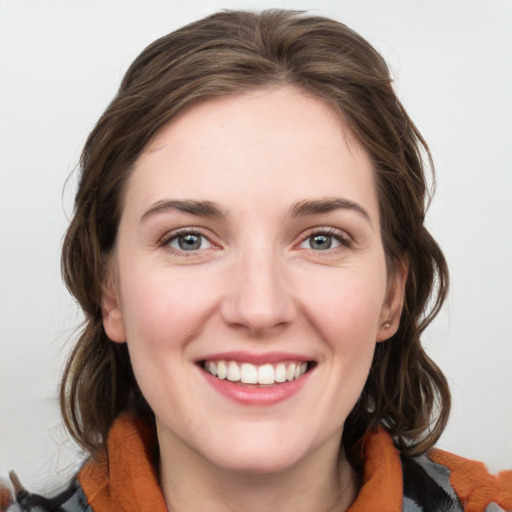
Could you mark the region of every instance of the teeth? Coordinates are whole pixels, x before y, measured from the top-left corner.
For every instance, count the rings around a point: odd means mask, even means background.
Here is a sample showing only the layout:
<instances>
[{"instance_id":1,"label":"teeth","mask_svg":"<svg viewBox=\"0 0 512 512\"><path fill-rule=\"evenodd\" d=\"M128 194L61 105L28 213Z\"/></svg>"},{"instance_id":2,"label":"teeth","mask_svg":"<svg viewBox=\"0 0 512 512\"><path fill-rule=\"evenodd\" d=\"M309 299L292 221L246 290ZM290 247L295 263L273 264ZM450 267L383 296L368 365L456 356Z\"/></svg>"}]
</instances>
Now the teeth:
<instances>
[{"instance_id":1,"label":"teeth","mask_svg":"<svg viewBox=\"0 0 512 512\"><path fill-rule=\"evenodd\" d=\"M251 384L257 384L258 380L258 370L256 366L252 364L248 363L243 363L241 366L241 379L240 379L242 383Z\"/></svg>"},{"instance_id":2,"label":"teeth","mask_svg":"<svg viewBox=\"0 0 512 512\"><path fill-rule=\"evenodd\" d=\"M284 363L278 363L275 369L275 380L276 382L281 383L286 382L286 367Z\"/></svg>"},{"instance_id":3,"label":"teeth","mask_svg":"<svg viewBox=\"0 0 512 512\"><path fill-rule=\"evenodd\" d=\"M240 368L236 362L231 361L228 366L227 378L229 381L236 382L240 381Z\"/></svg>"},{"instance_id":4,"label":"teeth","mask_svg":"<svg viewBox=\"0 0 512 512\"><path fill-rule=\"evenodd\" d=\"M290 364L287 370L286 377L288 381L290 381L294 380L295 374L295 370L296 366L293 362L292 364Z\"/></svg>"},{"instance_id":5,"label":"teeth","mask_svg":"<svg viewBox=\"0 0 512 512\"><path fill-rule=\"evenodd\" d=\"M241 382L245 384L250 384L271 385L288 381L292 381L302 376L306 371L308 366L306 362L292 362L286 363L280 362L275 365L269 364L258 366L248 363L242 363L241 365L235 361L228 361L221 360L217 361L206 361L203 367L205 371L223 380L227 379L232 382Z\"/></svg>"},{"instance_id":6,"label":"teeth","mask_svg":"<svg viewBox=\"0 0 512 512\"><path fill-rule=\"evenodd\" d=\"M274 384L275 382L274 371L274 367L270 364L266 364L259 367L258 370L258 384Z\"/></svg>"},{"instance_id":7,"label":"teeth","mask_svg":"<svg viewBox=\"0 0 512 512\"><path fill-rule=\"evenodd\" d=\"M207 363L208 367L208 371L214 376L217 376L217 364L213 361Z\"/></svg>"},{"instance_id":8,"label":"teeth","mask_svg":"<svg viewBox=\"0 0 512 512\"><path fill-rule=\"evenodd\" d=\"M227 371L227 366L225 362L226 361L218 361L217 366L217 375L219 379L226 379L228 370Z\"/></svg>"}]
</instances>

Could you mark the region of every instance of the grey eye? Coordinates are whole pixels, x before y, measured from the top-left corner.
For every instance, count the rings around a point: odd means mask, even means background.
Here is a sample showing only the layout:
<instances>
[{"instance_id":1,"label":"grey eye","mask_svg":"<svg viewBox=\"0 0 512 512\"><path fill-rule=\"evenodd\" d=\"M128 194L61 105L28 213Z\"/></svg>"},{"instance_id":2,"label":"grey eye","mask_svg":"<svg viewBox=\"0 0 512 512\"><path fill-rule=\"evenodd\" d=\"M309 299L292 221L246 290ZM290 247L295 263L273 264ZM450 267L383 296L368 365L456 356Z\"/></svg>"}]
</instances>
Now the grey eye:
<instances>
[{"instance_id":1,"label":"grey eye","mask_svg":"<svg viewBox=\"0 0 512 512\"><path fill-rule=\"evenodd\" d=\"M342 243L337 236L332 235L325 233L317 233L308 237L299 245L303 248L310 249L317 251L327 250L338 247L342 245Z\"/></svg>"},{"instance_id":2,"label":"grey eye","mask_svg":"<svg viewBox=\"0 0 512 512\"><path fill-rule=\"evenodd\" d=\"M310 248L317 250L323 250L330 249L333 244L333 240L332 236L323 234L318 234L313 236L309 237L309 242Z\"/></svg>"},{"instance_id":3,"label":"grey eye","mask_svg":"<svg viewBox=\"0 0 512 512\"><path fill-rule=\"evenodd\" d=\"M178 242L180 249L185 250L192 250L199 249L201 245L201 235L189 234L179 237L178 238Z\"/></svg>"},{"instance_id":4,"label":"grey eye","mask_svg":"<svg viewBox=\"0 0 512 512\"><path fill-rule=\"evenodd\" d=\"M207 238L200 234L191 232L179 235L175 237L170 241L168 245L174 249L177 249L183 251L193 251L207 248L211 246L211 245Z\"/></svg>"}]
</instances>

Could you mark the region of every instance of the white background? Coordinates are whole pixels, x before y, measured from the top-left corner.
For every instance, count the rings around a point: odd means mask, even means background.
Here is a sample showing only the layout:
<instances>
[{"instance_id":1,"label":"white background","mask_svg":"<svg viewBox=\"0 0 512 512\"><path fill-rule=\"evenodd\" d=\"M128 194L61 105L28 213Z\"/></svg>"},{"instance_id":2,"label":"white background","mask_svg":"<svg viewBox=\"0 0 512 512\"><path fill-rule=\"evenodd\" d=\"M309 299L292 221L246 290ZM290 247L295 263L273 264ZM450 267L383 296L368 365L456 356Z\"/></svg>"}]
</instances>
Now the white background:
<instances>
[{"instance_id":1,"label":"white background","mask_svg":"<svg viewBox=\"0 0 512 512\"><path fill-rule=\"evenodd\" d=\"M228 1L0 0L0 477L14 467L25 484L37 490L66 478L80 460L60 425L57 404L57 381L81 316L60 281L59 252L72 201L74 180L63 186L77 161L85 138L116 91L124 71L136 55L156 37L221 8L259 9L269 7L304 9L336 18L357 30L382 52L391 66L399 96L431 146L437 168L438 188L427 221L447 256L453 277L449 304L424 338L428 350L448 376L454 397L453 415L438 446L486 462L494 472L512 466L512 6L511 0L390 0Z\"/></svg>"}]
</instances>

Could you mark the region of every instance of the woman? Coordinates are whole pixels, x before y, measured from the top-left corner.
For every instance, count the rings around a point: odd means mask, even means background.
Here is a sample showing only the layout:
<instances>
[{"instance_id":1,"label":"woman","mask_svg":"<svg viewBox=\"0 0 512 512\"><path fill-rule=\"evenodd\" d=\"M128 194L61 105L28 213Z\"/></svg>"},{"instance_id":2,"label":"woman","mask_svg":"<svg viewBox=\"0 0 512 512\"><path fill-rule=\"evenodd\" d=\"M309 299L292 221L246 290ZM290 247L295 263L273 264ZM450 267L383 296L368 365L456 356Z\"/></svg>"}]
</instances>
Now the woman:
<instances>
[{"instance_id":1,"label":"woman","mask_svg":"<svg viewBox=\"0 0 512 512\"><path fill-rule=\"evenodd\" d=\"M62 384L61 405L69 432L92 455L66 492L50 500L29 494L14 480L20 507L71 510L350 510L512 510L512 473L490 476L481 466L432 448L449 418L450 396L444 376L421 348L420 334L442 306L449 281L443 254L423 224L427 195L422 154L430 160L427 146L395 96L384 61L366 42L346 27L331 20L275 10L258 14L222 12L176 31L150 45L129 68L116 97L93 130L85 146L75 210L63 247L63 271L67 285L86 313L86 324L68 363Z\"/></svg>"}]
</instances>

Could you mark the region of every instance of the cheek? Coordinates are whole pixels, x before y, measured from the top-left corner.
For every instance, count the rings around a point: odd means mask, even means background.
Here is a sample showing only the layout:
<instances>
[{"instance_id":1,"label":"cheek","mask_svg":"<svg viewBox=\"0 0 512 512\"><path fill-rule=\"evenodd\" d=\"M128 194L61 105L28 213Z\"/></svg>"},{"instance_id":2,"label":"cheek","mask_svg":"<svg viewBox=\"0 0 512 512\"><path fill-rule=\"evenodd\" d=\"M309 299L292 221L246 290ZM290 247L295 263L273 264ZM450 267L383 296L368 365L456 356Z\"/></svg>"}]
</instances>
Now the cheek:
<instances>
[{"instance_id":1,"label":"cheek","mask_svg":"<svg viewBox=\"0 0 512 512\"><path fill-rule=\"evenodd\" d=\"M357 272L335 269L328 278L322 281L317 281L315 286L310 286L304 296L304 305L310 320L325 339L329 341L333 349L350 352L356 347L361 348L362 343L371 344L375 343L386 292L386 280L382 273L362 270Z\"/></svg>"},{"instance_id":2,"label":"cheek","mask_svg":"<svg viewBox=\"0 0 512 512\"><path fill-rule=\"evenodd\" d=\"M203 330L216 310L219 298L218 292L223 285L215 280L216 274L205 268L200 272L187 272L186 269L172 267L157 263L139 267L133 265L122 274L127 278L121 282L122 309L125 320L127 342L135 372L146 375L148 379L155 373L160 372L175 375L184 368L189 372L190 368L185 363L193 357L194 340L200 338Z\"/></svg>"},{"instance_id":3,"label":"cheek","mask_svg":"<svg viewBox=\"0 0 512 512\"><path fill-rule=\"evenodd\" d=\"M206 305L208 299L204 292L205 283L192 281L161 269L154 272L144 272L144 279L139 278L142 274L132 268L132 272L123 274L129 276L122 284L122 295L125 299L122 304L125 321L127 342L133 369L140 389L155 413L163 414L166 406L180 408L183 398L189 394L187 377L192 370L190 363L190 341L198 336L210 309Z\"/></svg>"},{"instance_id":4,"label":"cheek","mask_svg":"<svg viewBox=\"0 0 512 512\"><path fill-rule=\"evenodd\" d=\"M205 295L204 284L199 281L181 278L175 274L167 276L165 272L148 273L142 281L133 280L123 287L123 296L127 298L123 305L123 311L129 343L143 343L153 345L153 348L162 347L178 344L189 337L193 329L199 325L198 319L202 316L207 305L208 299Z\"/></svg>"},{"instance_id":5,"label":"cheek","mask_svg":"<svg viewBox=\"0 0 512 512\"><path fill-rule=\"evenodd\" d=\"M320 409L329 411L328 421L334 431L340 428L361 395L368 376L376 344L376 337L382 305L386 295L386 279L379 272L365 271L358 272L346 269L331 269L330 276L316 282L316 286L308 286L303 296L303 311L308 320L308 325L313 328L313 335L320 338L320 342L325 349L321 354L319 368L323 369L319 376L322 380L323 394L316 402Z\"/></svg>"}]
</instances>

